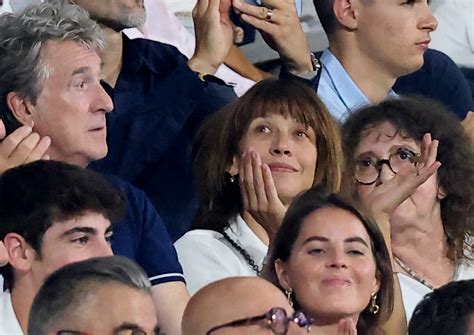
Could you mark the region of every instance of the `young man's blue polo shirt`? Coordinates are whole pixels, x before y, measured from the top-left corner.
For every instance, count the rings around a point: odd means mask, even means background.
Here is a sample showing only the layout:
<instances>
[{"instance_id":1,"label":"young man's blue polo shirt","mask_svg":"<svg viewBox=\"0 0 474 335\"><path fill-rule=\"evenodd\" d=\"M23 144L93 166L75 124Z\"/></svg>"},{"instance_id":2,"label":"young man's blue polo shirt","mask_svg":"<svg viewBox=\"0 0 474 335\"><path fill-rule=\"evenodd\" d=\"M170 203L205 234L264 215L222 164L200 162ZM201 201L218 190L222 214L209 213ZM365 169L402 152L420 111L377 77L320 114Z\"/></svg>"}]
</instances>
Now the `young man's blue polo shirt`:
<instances>
[{"instance_id":1,"label":"young man's blue polo shirt","mask_svg":"<svg viewBox=\"0 0 474 335\"><path fill-rule=\"evenodd\" d=\"M141 39L130 40L124 35L123 48L123 65L114 90L113 99L116 109L107 115L107 140L109 151L106 158L91 165L96 170L117 175L144 190L157 209L164 221L172 240L176 239L189 229L197 207L193 178L193 167L191 155L195 134L205 118L236 98L232 88L216 78L208 75L204 81L188 67L186 57L173 47L162 43Z\"/></svg>"},{"instance_id":2,"label":"young man's blue polo shirt","mask_svg":"<svg viewBox=\"0 0 474 335\"><path fill-rule=\"evenodd\" d=\"M113 229L112 248L115 254L123 256L133 260L144 269L153 285L169 282L178 281L184 281L183 272L178 260L176 252L172 244L166 229L162 221L153 205L148 199L144 192L136 188L127 182L110 175L106 175L109 181L115 186L122 191L125 196L127 204L127 214L125 219L121 223L114 224Z\"/></svg>"},{"instance_id":3,"label":"young man's blue polo shirt","mask_svg":"<svg viewBox=\"0 0 474 335\"><path fill-rule=\"evenodd\" d=\"M442 52L428 48L424 55L424 64L422 68L415 72L399 78L394 85L394 90L400 94L416 94L440 101L452 112L457 115L460 119L464 119L468 111L474 109L474 104L472 98L472 93L468 82L461 71L451 58Z\"/></svg>"},{"instance_id":4,"label":"young man's blue polo shirt","mask_svg":"<svg viewBox=\"0 0 474 335\"><path fill-rule=\"evenodd\" d=\"M351 78L343 66L334 54L327 48L322 54L320 61L322 65L321 74L316 90L318 95L335 119L339 121L343 121L353 112L359 109L370 105L370 101ZM397 96L393 91L389 91L386 98L396 98Z\"/></svg>"}]
</instances>

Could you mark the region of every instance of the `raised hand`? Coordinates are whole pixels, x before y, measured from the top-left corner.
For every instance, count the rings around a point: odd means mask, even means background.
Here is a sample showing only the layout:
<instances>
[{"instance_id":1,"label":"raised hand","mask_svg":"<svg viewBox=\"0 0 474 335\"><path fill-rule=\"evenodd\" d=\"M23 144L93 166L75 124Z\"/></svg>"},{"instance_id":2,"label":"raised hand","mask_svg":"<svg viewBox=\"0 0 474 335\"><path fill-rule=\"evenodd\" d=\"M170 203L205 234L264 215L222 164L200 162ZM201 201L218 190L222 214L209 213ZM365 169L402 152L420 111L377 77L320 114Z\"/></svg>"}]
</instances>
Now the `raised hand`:
<instances>
[{"instance_id":1,"label":"raised hand","mask_svg":"<svg viewBox=\"0 0 474 335\"><path fill-rule=\"evenodd\" d=\"M262 164L260 155L251 148L243 154L240 166L239 175L240 179L239 181L244 208L248 212L249 212L258 223L262 225L267 232L271 241L278 230L280 226L287 209L283 204L278 196L277 190L270 169L267 164Z\"/></svg>"},{"instance_id":2,"label":"raised hand","mask_svg":"<svg viewBox=\"0 0 474 335\"><path fill-rule=\"evenodd\" d=\"M278 52L281 58L285 63L288 70L294 74L308 72L313 70L308 44L300 23L295 6L294 0L262 0L263 6L256 6L245 3L243 0L232 0L234 8L239 12L242 20L248 23L260 31L267 44L272 48Z\"/></svg>"},{"instance_id":3,"label":"raised hand","mask_svg":"<svg viewBox=\"0 0 474 335\"><path fill-rule=\"evenodd\" d=\"M195 26L196 42L196 47L194 55L188 62L189 67L194 71L209 74L214 74L219 66L223 63L227 56L233 43L233 31L234 29L229 17L229 13L231 6L231 0L198 0L193 10L193 18Z\"/></svg>"},{"instance_id":4,"label":"raised hand","mask_svg":"<svg viewBox=\"0 0 474 335\"><path fill-rule=\"evenodd\" d=\"M13 167L42 159L49 159L49 157L46 153L51 143L50 137L45 137L41 138L37 133L33 132L32 128L28 126L23 126L17 129L12 133L10 135L6 136L5 128L3 123L0 119L0 173L2 173L6 170Z\"/></svg>"},{"instance_id":5,"label":"raised hand","mask_svg":"<svg viewBox=\"0 0 474 335\"><path fill-rule=\"evenodd\" d=\"M433 176L441 165L440 161L436 161L438 141L432 139L430 134L425 134L422 142L421 155L416 165L412 167L402 169L391 179L376 187L369 196L368 202L370 214L378 223L384 235L390 230L389 221L392 214L399 205L413 194L420 185Z\"/></svg>"}]
</instances>

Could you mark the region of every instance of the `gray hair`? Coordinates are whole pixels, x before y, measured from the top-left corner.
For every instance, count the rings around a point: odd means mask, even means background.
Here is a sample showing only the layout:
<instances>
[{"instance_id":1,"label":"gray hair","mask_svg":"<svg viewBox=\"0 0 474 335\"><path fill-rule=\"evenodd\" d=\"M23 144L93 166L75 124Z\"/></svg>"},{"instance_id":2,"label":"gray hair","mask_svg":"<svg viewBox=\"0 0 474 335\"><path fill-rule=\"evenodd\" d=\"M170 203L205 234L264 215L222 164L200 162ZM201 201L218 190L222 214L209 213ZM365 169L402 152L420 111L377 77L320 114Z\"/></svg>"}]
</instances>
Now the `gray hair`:
<instances>
[{"instance_id":1,"label":"gray hair","mask_svg":"<svg viewBox=\"0 0 474 335\"><path fill-rule=\"evenodd\" d=\"M102 50L104 46L103 34L97 23L89 18L89 14L80 7L61 0L55 0L42 4L36 4L29 6L19 14L5 14L0 17L0 114L8 131L20 126L18 122L8 109L6 98L9 92L18 92L22 97L30 99L31 103L35 104L42 90L42 86L48 75L48 69L42 61L42 52L47 42L51 40L58 41L73 41L93 49Z\"/></svg>"},{"instance_id":2,"label":"gray hair","mask_svg":"<svg viewBox=\"0 0 474 335\"><path fill-rule=\"evenodd\" d=\"M69 264L59 269L48 277L35 297L32 306L29 316L28 329L28 335L42 335L47 334L48 330L52 326L59 320L64 318L72 308L79 306L84 299L89 294L94 294L94 289L99 285L106 285L110 283L118 283L143 292L147 294L151 294L151 285L147 277L141 268L132 261L124 257L118 256L93 258L83 261Z\"/></svg>"}]
</instances>

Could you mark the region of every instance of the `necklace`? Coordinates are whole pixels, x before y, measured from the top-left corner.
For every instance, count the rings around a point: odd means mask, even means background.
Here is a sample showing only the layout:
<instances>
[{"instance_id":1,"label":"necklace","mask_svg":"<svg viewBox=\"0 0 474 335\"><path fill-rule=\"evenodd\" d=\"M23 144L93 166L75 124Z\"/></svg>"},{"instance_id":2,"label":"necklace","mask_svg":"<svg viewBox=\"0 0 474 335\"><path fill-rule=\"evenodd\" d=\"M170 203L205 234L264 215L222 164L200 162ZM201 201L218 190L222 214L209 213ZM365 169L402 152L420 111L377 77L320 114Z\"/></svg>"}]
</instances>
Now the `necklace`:
<instances>
[{"instance_id":1,"label":"necklace","mask_svg":"<svg viewBox=\"0 0 474 335\"><path fill-rule=\"evenodd\" d=\"M422 284L427 287L431 290L434 290L434 286L420 276L413 270L401 260L401 259L394 255L394 259L399 266L411 277Z\"/></svg>"},{"instance_id":2,"label":"necklace","mask_svg":"<svg viewBox=\"0 0 474 335\"><path fill-rule=\"evenodd\" d=\"M228 236L228 234L224 232L222 232L222 234L227 241L243 256L246 261L251 267L256 274L258 275L261 273L261 269L259 267L256 262L245 249L241 247L238 243Z\"/></svg>"}]
</instances>

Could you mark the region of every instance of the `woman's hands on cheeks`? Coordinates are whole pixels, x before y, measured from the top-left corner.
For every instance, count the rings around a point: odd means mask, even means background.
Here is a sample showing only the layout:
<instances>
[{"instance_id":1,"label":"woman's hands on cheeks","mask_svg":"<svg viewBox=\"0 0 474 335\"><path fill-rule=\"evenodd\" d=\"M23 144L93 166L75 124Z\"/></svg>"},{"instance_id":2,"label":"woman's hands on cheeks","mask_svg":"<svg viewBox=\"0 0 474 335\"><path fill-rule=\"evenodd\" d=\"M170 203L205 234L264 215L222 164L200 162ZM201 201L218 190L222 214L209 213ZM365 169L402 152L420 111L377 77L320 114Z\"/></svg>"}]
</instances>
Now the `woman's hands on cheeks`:
<instances>
[{"instance_id":1,"label":"woman's hands on cheeks","mask_svg":"<svg viewBox=\"0 0 474 335\"><path fill-rule=\"evenodd\" d=\"M249 149L242 155L239 172L239 183L243 202L244 210L250 213L252 216L267 232L271 241L277 232L283 220L287 207L281 201L278 195L276 187L269 166L262 163L260 155L254 149Z\"/></svg>"},{"instance_id":2,"label":"woman's hands on cheeks","mask_svg":"<svg viewBox=\"0 0 474 335\"><path fill-rule=\"evenodd\" d=\"M392 214L399 205L413 194L419 186L435 174L438 169L441 165L440 161L436 161L438 141L431 138L431 134L428 133L424 135L422 142L421 153L416 166L401 170L391 179L375 187L368 199L369 208L369 212L372 217L376 221L385 237L388 246L391 238L387 239L390 235L390 225L389 221Z\"/></svg>"},{"instance_id":3,"label":"woman's hands on cheeks","mask_svg":"<svg viewBox=\"0 0 474 335\"><path fill-rule=\"evenodd\" d=\"M242 20L248 23L260 31L267 44L279 53L281 58L285 63L288 70L295 74L303 73L313 71L308 44L300 23L295 6L294 0L262 0L262 6L257 6L246 3L242 0L232 0L233 7L238 11ZM270 19L268 17L269 10L273 13Z\"/></svg>"}]
</instances>

